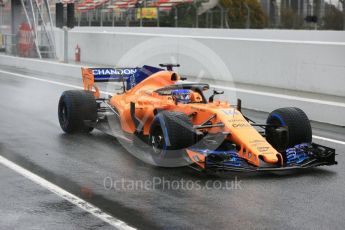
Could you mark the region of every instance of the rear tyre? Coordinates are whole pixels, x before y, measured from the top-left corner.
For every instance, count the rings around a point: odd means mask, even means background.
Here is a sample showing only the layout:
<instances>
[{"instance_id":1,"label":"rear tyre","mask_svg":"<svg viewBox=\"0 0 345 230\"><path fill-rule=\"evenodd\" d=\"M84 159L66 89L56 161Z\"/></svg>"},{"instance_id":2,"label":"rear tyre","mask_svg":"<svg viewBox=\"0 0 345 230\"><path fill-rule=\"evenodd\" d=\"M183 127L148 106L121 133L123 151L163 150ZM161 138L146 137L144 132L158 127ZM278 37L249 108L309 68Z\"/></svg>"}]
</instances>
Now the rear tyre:
<instances>
[{"instance_id":1,"label":"rear tyre","mask_svg":"<svg viewBox=\"0 0 345 230\"><path fill-rule=\"evenodd\" d=\"M196 138L196 134L192 124L188 116L180 112L162 111L155 116L151 124L150 131L149 139L149 143L152 148L151 154L154 161L158 166L164 166L168 167L183 166L180 164L185 164L184 157L185 153L184 149L192 146L195 142Z\"/></svg>"},{"instance_id":2,"label":"rear tyre","mask_svg":"<svg viewBox=\"0 0 345 230\"><path fill-rule=\"evenodd\" d=\"M311 127L310 122L307 116L301 109L294 107L288 107L286 108L282 108L275 110L269 114L266 124L274 125L274 128L270 127L266 127L266 138L269 143L274 147L279 150L284 150L286 149L302 143L310 143L312 140L312 131ZM287 127L288 130L287 137L284 142L287 143L281 143L282 141L277 140L277 130L280 127Z\"/></svg>"},{"instance_id":3,"label":"rear tyre","mask_svg":"<svg viewBox=\"0 0 345 230\"><path fill-rule=\"evenodd\" d=\"M81 90L70 90L63 92L60 98L58 108L58 112L59 122L61 127L63 131L67 133L86 132L91 132L94 128L86 125L85 125L84 121L97 121L97 103L94 97L92 92Z\"/></svg>"}]
</instances>

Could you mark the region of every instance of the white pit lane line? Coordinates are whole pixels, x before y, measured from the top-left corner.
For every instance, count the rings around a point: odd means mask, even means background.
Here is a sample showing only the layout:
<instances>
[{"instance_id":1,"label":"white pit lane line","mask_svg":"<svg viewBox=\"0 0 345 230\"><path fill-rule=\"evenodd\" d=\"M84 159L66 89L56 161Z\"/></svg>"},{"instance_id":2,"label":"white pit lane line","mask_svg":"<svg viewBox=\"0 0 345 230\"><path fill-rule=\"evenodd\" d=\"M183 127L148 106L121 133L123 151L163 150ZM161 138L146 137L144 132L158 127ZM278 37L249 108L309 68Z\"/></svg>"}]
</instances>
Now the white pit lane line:
<instances>
[{"instance_id":1,"label":"white pit lane line","mask_svg":"<svg viewBox=\"0 0 345 230\"><path fill-rule=\"evenodd\" d=\"M315 139L326 141L337 144L345 145L345 141L342 141L329 138L319 136L313 135L312 137Z\"/></svg>"},{"instance_id":2,"label":"white pit lane line","mask_svg":"<svg viewBox=\"0 0 345 230\"><path fill-rule=\"evenodd\" d=\"M29 76L22 74L15 73L3 70L0 69L0 73L2 73L12 75L21 78L29 79L39 81L48 83L62 86L79 89L84 89L83 87L70 84L60 82L56 81L49 80L36 77ZM103 91L100 91L100 93L104 94L111 95L111 93Z\"/></svg>"},{"instance_id":3,"label":"white pit lane line","mask_svg":"<svg viewBox=\"0 0 345 230\"><path fill-rule=\"evenodd\" d=\"M15 73L3 70L0 69L0 73L8 74L11 75L22 78L30 79L53 84L67 87L79 89L83 89L83 87L74 85L45 79L29 76L22 74ZM313 135L313 138L316 139L338 144L345 145L345 141L342 141L324 137ZM304 100L312 100L313 102L324 103L332 103L332 102L318 100L306 99ZM111 95L112 95L110 92L100 91L102 94ZM335 104L339 106L345 106L345 104L343 103L335 103L334 101L334 105ZM232 88L230 88L236 90L238 89ZM222 88L226 88L228 87L224 87ZM266 94L270 95L269 93ZM276 94L273 95L277 96Z\"/></svg>"},{"instance_id":4,"label":"white pit lane line","mask_svg":"<svg viewBox=\"0 0 345 230\"><path fill-rule=\"evenodd\" d=\"M35 183L47 189L62 198L77 206L87 212L98 218L119 230L133 230L136 229L128 225L124 222L115 218L112 216L104 212L100 209L84 200L72 194L52 183L48 181L29 171L9 160L1 156L0 157L0 164L1 164L23 176Z\"/></svg>"}]
</instances>

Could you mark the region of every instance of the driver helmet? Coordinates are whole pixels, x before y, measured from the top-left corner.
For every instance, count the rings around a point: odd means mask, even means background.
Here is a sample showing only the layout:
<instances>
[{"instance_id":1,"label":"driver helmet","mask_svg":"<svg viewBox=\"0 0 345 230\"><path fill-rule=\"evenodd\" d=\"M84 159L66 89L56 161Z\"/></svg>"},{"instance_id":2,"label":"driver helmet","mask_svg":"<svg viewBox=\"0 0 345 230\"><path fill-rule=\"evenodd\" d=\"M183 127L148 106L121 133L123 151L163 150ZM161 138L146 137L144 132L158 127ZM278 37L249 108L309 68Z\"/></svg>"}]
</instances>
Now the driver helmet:
<instances>
[{"instance_id":1,"label":"driver helmet","mask_svg":"<svg viewBox=\"0 0 345 230\"><path fill-rule=\"evenodd\" d=\"M186 89L176 89L171 91L172 95L172 96L176 102L177 103L181 103L186 104L191 102L191 95L190 90Z\"/></svg>"}]
</instances>

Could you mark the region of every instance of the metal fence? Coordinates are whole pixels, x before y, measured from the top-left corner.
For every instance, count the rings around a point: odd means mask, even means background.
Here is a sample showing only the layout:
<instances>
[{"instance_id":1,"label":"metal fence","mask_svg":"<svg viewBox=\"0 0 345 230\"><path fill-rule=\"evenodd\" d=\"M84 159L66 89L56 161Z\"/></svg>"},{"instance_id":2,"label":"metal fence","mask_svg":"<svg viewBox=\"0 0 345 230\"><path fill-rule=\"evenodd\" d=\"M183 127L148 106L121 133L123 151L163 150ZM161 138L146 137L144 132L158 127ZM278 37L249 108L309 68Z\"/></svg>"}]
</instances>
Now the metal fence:
<instances>
[{"instance_id":1,"label":"metal fence","mask_svg":"<svg viewBox=\"0 0 345 230\"><path fill-rule=\"evenodd\" d=\"M96 9L85 12L76 12L76 25L79 26L147 26L177 27L212 28L227 28L229 24L227 21L228 10L227 10L219 5L213 9L208 10L200 16L198 13L198 9L195 5L191 4L187 12L181 10L177 7L173 7L169 12L163 10L157 7L157 17L153 19L148 19L137 16L141 8L130 8L126 10L122 10L121 12L112 11L110 12L104 9Z\"/></svg>"},{"instance_id":2,"label":"metal fence","mask_svg":"<svg viewBox=\"0 0 345 230\"><path fill-rule=\"evenodd\" d=\"M78 26L150 26L173 27L211 28L266 28L289 29L324 29L345 28L345 16L344 9L341 9L340 5L334 7L344 18L331 23L338 24L338 26L333 25L329 26L325 24L325 17L331 17L335 14L329 11L329 4L323 4L318 8L310 4L305 6L302 11L300 8L296 9L291 5L283 4L285 1L278 5L276 1L272 1L271 7L262 7L264 20L258 23L258 12L253 10L244 2L237 8L225 8L219 4L213 8L206 11L201 14L198 11L199 5L197 0L195 3L187 4L187 8L181 9L180 5L173 6L170 11L165 11L160 8L156 8L158 13L156 19L143 19L136 17L141 8L137 8L133 7L126 10L122 10L118 9L114 11L104 8L99 8L85 12L76 12L76 21ZM306 21L307 15L316 15L318 19L316 23ZM335 20L333 17L331 20Z\"/></svg>"}]
</instances>

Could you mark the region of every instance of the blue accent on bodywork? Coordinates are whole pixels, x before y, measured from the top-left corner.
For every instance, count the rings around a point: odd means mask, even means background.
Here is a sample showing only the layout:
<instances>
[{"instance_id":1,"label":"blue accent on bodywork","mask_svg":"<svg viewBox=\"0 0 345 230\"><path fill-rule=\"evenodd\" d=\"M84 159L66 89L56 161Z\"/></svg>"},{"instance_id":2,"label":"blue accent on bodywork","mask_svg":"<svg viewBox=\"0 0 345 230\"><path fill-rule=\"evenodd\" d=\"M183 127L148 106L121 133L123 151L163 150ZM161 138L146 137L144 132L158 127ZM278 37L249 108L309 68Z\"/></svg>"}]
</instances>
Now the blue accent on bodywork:
<instances>
[{"instance_id":1,"label":"blue accent on bodywork","mask_svg":"<svg viewBox=\"0 0 345 230\"><path fill-rule=\"evenodd\" d=\"M236 150L212 150L204 149L190 148L190 150L200 153L206 156L206 166L219 165L220 162L223 166L238 167L242 167L246 164L245 160L240 157L239 156ZM217 161L212 160L212 157L217 156L225 157L224 161L219 162Z\"/></svg>"},{"instance_id":2,"label":"blue accent on bodywork","mask_svg":"<svg viewBox=\"0 0 345 230\"><path fill-rule=\"evenodd\" d=\"M153 74L163 70L163 69L151 66L145 65L143 67L127 68L91 68L92 71L94 76L94 81L97 82L120 82L125 81L126 83L126 90L129 90L148 77Z\"/></svg>"},{"instance_id":3,"label":"blue accent on bodywork","mask_svg":"<svg viewBox=\"0 0 345 230\"><path fill-rule=\"evenodd\" d=\"M290 166L299 165L303 163L307 160L310 159L310 154L308 150L309 150L310 144L308 143L301 143L303 144L296 145L293 147L286 150L286 162L287 166Z\"/></svg>"},{"instance_id":4,"label":"blue accent on bodywork","mask_svg":"<svg viewBox=\"0 0 345 230\"><path fill-rule=\"evenodd\" d=\"M137 71L126 80L126 90L128 90L132 88L145 79L153 74L163 70L163 69L151 66L145 65L141 68L138 68L138 71Z\"/></svg>"}]
</instances>

